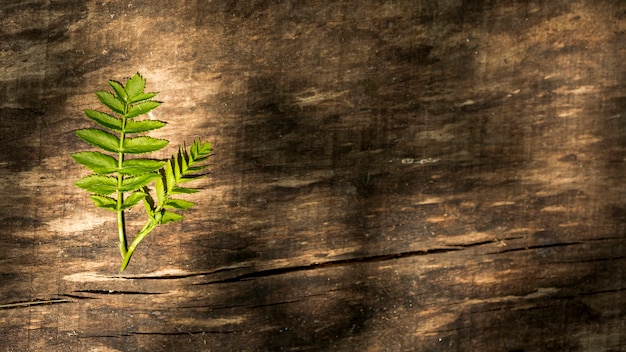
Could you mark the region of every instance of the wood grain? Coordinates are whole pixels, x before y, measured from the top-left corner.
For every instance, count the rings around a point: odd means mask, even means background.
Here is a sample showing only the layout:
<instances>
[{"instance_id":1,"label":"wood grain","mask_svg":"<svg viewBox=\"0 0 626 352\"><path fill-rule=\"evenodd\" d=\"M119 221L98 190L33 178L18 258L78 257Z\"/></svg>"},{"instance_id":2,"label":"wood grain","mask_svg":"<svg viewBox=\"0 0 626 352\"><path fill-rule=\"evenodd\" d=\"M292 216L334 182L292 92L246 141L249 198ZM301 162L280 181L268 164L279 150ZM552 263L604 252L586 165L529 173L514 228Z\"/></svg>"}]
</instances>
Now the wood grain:
<instances>
[{"instance_id":1,"label":"wood grain","mask_svg":"<svg viewBox=\"0 0 626 352\"><path fill-rule=\"evenodd\" d=\"M35 1L0 4L0 60L2 64L0 114L0 230L0 350L15 351L625 351L626 235L626 118L626 4L621 1L430 1L254 2ZM195 184L205 190L187 198L199 204L181 222L159 228L140 245L127 271L119 274L114 215L94 207L85 194L71 184L86 173L68 154L89 148L74 136L74 130L91 125L81 111L99 107L93 92L106 88L106 79L123 80L139 71L164 104L153 115L169 124L153 136L171 139L170 149L154 157L165 157L179 145L200 138L213 141L215 151L209 177ZM139 208L128 215L130 228L142 226Z\"/></svg>"}]
</instances>

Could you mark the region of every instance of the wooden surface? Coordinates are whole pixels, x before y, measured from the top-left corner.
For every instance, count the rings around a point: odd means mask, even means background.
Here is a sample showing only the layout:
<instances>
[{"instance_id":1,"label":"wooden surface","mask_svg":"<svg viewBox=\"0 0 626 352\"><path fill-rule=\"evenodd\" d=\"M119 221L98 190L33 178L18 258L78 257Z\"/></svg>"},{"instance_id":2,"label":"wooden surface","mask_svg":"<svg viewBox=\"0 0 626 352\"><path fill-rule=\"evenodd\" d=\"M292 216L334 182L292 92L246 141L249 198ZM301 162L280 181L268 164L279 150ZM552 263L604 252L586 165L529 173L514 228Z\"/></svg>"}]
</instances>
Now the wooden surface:
<instances>
[{"instance_id":1,"label":"wooden surface","mask_svg":"<svg viewBox=\"0 0 626 352\"><path fill-rule=\"evenodd\" d=\"M0 208L0 351L626 351L626 184L626 3L622 1L260 1L4 1L0 1ZM81 110L99 108L93 92L106 88L106 79L124 80L139 70L164 104L153 114L170 125L154 134L172 140L167 154L198 137L215 143L210 177L195 184L205 190L187 198L198 203L182 223L160 227L139 248L128 270L120 275L114 215L94 207L85 193L71 184L86 172L72 161L68 154L88 148L72 132L90 125ZM129 214L131 228L139 221L140 209Z\"/></svg>"}]
</instances>

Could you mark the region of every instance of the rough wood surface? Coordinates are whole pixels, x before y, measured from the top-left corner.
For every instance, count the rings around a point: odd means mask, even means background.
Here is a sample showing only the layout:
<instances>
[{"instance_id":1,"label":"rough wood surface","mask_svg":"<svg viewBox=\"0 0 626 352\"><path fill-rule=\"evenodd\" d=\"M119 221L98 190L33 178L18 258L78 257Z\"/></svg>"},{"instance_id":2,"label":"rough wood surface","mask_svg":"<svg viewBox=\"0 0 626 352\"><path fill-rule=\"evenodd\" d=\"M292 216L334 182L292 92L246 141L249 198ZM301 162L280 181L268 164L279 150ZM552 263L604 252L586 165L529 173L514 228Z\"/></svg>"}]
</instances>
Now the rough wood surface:
<instances>
[{"instance_id":1,"label":"rough wood surface","mask_svg":"<svg viewBox=\"0 0 626 352\"><path fill-rule=\"evenodd\" d=\"M6 351L626 351L626 165L626 3L622 1L250 1L20 1L0 1L0 139L0 349ZM172 147L199 137L214 141L215 152L210 177L197 184L206 190L188 198L200 204L180 223L158 229L140 246L127 272L119 274L114 216L93 207L86 195L71 183L85 173L68 155L85 148L72 131L89 125L81 110L99 106L92 92L105 88L107 79L123 80L138 70L164 103L154 114L170 123L159 135L170 138Z\"/></svg>"}]
</instances>

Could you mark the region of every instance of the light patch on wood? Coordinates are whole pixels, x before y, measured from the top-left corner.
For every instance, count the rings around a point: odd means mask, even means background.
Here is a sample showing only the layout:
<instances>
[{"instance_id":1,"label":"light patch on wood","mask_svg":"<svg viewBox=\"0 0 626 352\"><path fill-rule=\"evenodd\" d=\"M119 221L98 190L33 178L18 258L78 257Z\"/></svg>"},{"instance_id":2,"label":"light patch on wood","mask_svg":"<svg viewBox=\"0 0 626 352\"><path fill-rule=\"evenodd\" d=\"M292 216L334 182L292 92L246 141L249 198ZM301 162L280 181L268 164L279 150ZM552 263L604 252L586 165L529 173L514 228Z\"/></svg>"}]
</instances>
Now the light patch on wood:
<instances>
[{"instance_id":1,"label":"light patch on wood","mask_svg":"<svg viewBox=\"0 0 626 352\"><path fill-rule=\"evenodd\" d=\"M583 110L581 109L570 109L559 113L558 116L559 117L563 118L568 117L576 116L583 112Z\"/></svg>"},{"instance_id":2,"label":"light patch on wood","mask_svg":"<svg viewBox=\"0 0 626 352\"><path fill-rule=\"evenodd\" d=\"M202 319L186 318L174 319L170 321L176 325L189 326L200 326L206 328L214 328L218 327L234 325L238 325L243 323L247 320L244 316L238 315L240 316L234 316L230 318L222 318Z\"/></svg>"},{"instance_id":3,"label":"light patch on wood","mask_svg":"<svg viewBox=\"0 0 626 352\"><path fill-rule=\"evenodd\" d=\"M502 270L504 271L495 272L491 273L494 275L483 275L475 276L473 282L476 284L481 285L496 284L505 281L503 278L504 276L508 276L514 272L513 270Z\"/></svg>"},{"instance_id":4,"label":"light patch on wood","mask_svg":"<svg viewBox=\"0 0 626 352\"><path fill-rule=\"evenodd\" d=\"M121 279L117 277L107 276L94 272L79 272L81 273L76 273L63 276L63 280L73 282L96 282L115 281Z\"/></svg>"},{"instance_id":5,"label":"light patch on wood","mask_svg":"<svg viewBox=\"0 0 626 352\"><path fill-rule=\"evenodd\" d=\"M282 178L274 182L270 183L271 186L275 186L289 188L295 188L304 187L313 184L318 183L333 176L333 171L320 171L318 172L313 172L309 174L301 176L285 178Z\"/></svg>"},{"instance_id":6,"label":"light patch on wood","mask_svg":"<svg viewBox=\"0 0 626 352\"><path fill-rule=\"evenodd\" d=\"M547 288L538 288L536 291L526 295L520 296L516 295L512 295L499 297L495 297L487 299L472 299L468 300L463 303L465 305L471 305L489 303L498 303L508 301L518 301L535 299L542 298L546 296L551 295L559 291L557 288L549 287Z\"/></svg>"},{"instance_id":7,"label":"light patch on wood","mask_svg":"<svg viewBox=\"0 0 626 352\"><path fill-rule=\"evenodd\" d=\"M104 225L104 223L110 219L106 217L102 217L92 213L84 212L77 216L58 218L47 223L47 226L50 231L67 233L80 232L92 230L100 226Z\"/></svg>"},{"instance_id":8,"label":"light patch on wood","mask_svg":"<svg viewBox=\"0 0 626 352\"><path fill-rule=\"evenodd\" d=\"M420 336L429 336L436 335L443 330L447 330L446 326L451 323L457 320L460 313L442 312L439 306L431 309L424 311L419 314L420 320L428 323L415 330L414 334ZM463 310L467 311L467 307L476 305L509 302L517 302L522 305L524 301L538 299L557 293L559 291L557 288L550 287L546 288L539 288L534 292L524 295L513 295L483 299L468 299L456 303L459 305L465 307Z\"/></svg>"},{"instance_id":9,"label":"light patch on wood","mask_svg":"<svg viewBox=\"0 0 626 352\"><path fill-rule=\"evenodd\" d=\"M459 315L458 313L443 313L438 309L433 309L425 311L419 314L420 317L419 320L425 322L425 324L418 327L414 332L415 335L420 336L428 336L437 335L440 330L447 330L445 326L457 320Z\"/></svg>"},{"instance_id":10,"label":"light patch on wood","mask_svg":"<svg viewBox=\"0 0 626 352\"><path fill-rule=\"evenodd\" d=\"M595 86L588 85L584 85L574 89L567 89L566 87L562 87L556 90L557 94L575 94L573 95L588 94L594 92L597 90Z\"/></svg>"},{"instance_id":11,"label":"light patch on wood","mask_svg":"<svg viewBox=\"0 0 626 352\"><path fill-rule=\"evenodd\" d=\"M522 227L520 228L515 228L508 231L509 234L515 234L520 233L525 234L529 234L538 232L546 230L543 228L530 228Z\"/></svg>"},{"instance_id":12,"label":"light patch on wood","mask_svg":"<svg viewBox=\"0 0 626 352\"><path fill-rule=\"evenodd\" d=\"M517 203L513 201L497 201L499 202L494 202L489 205L491 207L497 207L502 206L513 205Z\"/></svg>"},{"instance_id":13,"label":"light patch on wood","mask_svg":"<svg viewBox=\"0 0 626 352\"><path fill-rule=\"evenodd\" d=\"M325 101L337 98L347 93L347 91L335 92L329 91L331 92L324 92L320 93L316 88L312 88L306 92L305 96L301 97L296 97L296 104L301 108L306 106L317 105L322 102Z\"/></svg>"},{"instance_id":14,"label":"light patch on wood","mask_svg":"<svg viewBox=\"0 0 626 352\"><path fill-rule=\"evenodd\" d=\"M458 105L456 106L461 107L475 104L476 102L473 100L469 99Z\"/></svg>"},{"instance_id":15,"label":"light patch on wood","mask_svg":"<svg viewBox=\"0 0 626 352\"><path fill-rule=\"evenodd\" d=\"M426 221L432 223L436 223L443 222L451 220L451 218L447 216L440 216L436 217L431 217L426 219Z\"/></svg>"},{"instance_id":16,"label":"light patch on wood","mask_svg":"<svg viewBox=\"0 0 626 352\"><path fill-rule=\"evenodd\" d=\"M123 352L120 350L116 349L106 346L92 346L89 351L92 352ZM93 343L93 341L90 341L90 343Z\"/></svg>"},{"instance_id":17,"label":"light patch on wood","mask_svg":"<svg viewBox=\"0 0 626 352\"><path fill-rule=\"evenodd\" d=\"M417 205L425 205L442 203L443 200L441 198L435 197L431 197L433 198L427 198L423 200L416 203L414 204Z\"/></svg>"},{"instance_id":18,"label":"light patch on wood","mask_svg":"<svg viewBox=\"0 0 626 352\"><path fill-rule=\"evenodd\" d=\"M462 124L446 124L440 129L420 132L416 134L416 139L420 140L423 139L429 139L442 142L451 140L455 138L457 134L454 129Z\"/></svg>"},{"instance_id":19,"label":"light patch on wood","mask_svg":"<svg viewBox=\"0 0 626 352\"><path fill-rule=\"evenodd\" d=\"M581 226L581 223L579 222L570 222L568 223L562 223L558 225L559 227L564 228L574 227Z\"/></svg>"},{"instance_id":20,"label":"light patch on wood","mask_svg":"<svg viewBox=\"0 0 626 352\"><path fill-rule=\"evenodd\" d=\"M542 212L563 212L568 211L566 210L568 209L563 206L548 206L541 209Z\"/></svg>"},{"instance_id":21,"label":"light patch on wood","mask_svg":"<svg viewBox=\"0 0 626 352\"><path fill-rule=\"evenodd\" d=\"M421 165L435 163L439 162L441 160L438 158L432 158L428 157L430 158L419 159L409 158L405 158L401 159L401 163L404 164L416 164Z\"/></svg>"},{"instance_id":22,"label":"light patch on wood","mask_svg":"<svg viewBox=\"0 0 626 352\"><path fill-rule=\"evenodd\" d=\"M191 272L178 269L171 268L167 269L160 270L153 272L144 274L136 275L123 276L123 278L128 279L142 279L159 278L178 277L182 277L196 275L209 274L217 270L202 272ZM221 267L220 269L232 268L236 268L241 266L232 266L228 267Z\"/></svg>"},{"instance_id":23,"label":"light patch on wood","mask_svg":"<svg viewBox=\"0 0 626 352\"><path fill-rule=\"evenodd\" d=\"M497 240L495 235L490 233L482 232L472 232L459 236L454 236L450 237L448 236L444 237L441 243L447 245L455 246L460 246L471 245L475 243L478 243L490 240Z\"/></svg>"}]
</instances>

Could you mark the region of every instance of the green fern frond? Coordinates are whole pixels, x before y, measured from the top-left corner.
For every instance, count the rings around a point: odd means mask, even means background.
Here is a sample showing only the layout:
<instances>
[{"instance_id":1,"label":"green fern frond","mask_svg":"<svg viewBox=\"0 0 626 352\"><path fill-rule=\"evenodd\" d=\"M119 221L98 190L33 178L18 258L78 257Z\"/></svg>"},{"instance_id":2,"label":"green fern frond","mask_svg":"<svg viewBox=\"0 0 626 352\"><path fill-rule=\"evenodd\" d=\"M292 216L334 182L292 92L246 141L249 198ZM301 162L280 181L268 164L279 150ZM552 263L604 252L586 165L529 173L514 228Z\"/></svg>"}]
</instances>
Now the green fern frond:
<instances>
[{"instance_id":1,"label":"green fern frond","mask_svg":"<svg viewBox=\"0 0 626 352\"><path fill-rule=\"evenodd\" d=\"M78 163L88 168L94 173L76 181L74 185L91 193L90 198L97 207L116 212L118 223L118 236L120 252L123 258L121 270L125 269L137 245L158 225L181 220L184 216L171 210L188 210L195 203L185 200L172 198L172 194L195 193L198 189L178 187L180 183L191 181L203 176L197 172L204 170L208 166L202 163L207 160L211 152L211 144L207 142L194 141L188 151L183 147L173 156L166 161L140 157L126 159L130 155L137 156L159 150L167 146L169 142L164 139L158 139L140 134L164 127L166 123L162 121L137 118L159 107L161 103L153 100L157 93L153 92L144 92L146 81L138 72L127 80L125 84L113 80L107 81L114 92L102 91L96 92L96 97L111 112L105 112L94 110L85 110L85 115L103 129L88 128L75 131L76 135L85 142L103 151L86 151L74 153L70 156ZM145 225L137 234L128 248L123 212L143 201L148 219ZM150 194L149 185L154 185L157 201Z\"/></svg>"}]
</instances>

